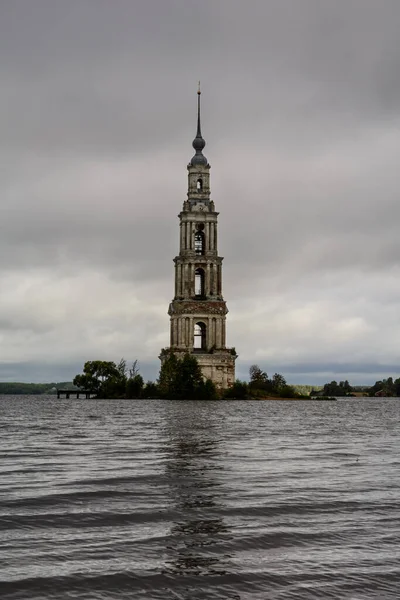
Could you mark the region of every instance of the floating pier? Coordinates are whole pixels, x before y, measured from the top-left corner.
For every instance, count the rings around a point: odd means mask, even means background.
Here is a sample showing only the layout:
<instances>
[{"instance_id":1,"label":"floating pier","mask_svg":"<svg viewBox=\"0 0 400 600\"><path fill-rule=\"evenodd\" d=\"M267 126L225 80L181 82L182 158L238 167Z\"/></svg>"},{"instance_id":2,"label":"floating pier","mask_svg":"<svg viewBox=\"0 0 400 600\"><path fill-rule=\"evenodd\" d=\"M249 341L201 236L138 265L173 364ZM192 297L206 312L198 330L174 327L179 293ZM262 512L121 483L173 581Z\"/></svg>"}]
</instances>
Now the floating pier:
<instances>
[{"instance_id":1,"label":"floating pier","mask_svg":"<svg viewBox=\"0 0 400 600\"><path fill-rule=\"evenodd\" d=\"M57 389L57 398L59 399L63 396L65 396L68 400L72 394L73 398L75 396L78 400L80 397L80 395L86 397L84 398L88 399L92 396L93 396L97 395L95 393L89 390L71 390Z\"/></svg>"}]
</instances>

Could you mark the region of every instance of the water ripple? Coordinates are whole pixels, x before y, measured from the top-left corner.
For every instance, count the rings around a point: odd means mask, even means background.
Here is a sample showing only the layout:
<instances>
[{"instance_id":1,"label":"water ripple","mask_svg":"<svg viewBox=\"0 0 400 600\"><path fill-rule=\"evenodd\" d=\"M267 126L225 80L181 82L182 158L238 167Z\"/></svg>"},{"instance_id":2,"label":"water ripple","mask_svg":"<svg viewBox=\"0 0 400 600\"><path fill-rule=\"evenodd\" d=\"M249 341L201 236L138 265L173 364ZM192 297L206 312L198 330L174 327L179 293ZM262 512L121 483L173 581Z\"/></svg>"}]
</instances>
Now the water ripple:
<instances>
[{"instance_id":1,"label":"water ripple","mask_svg":"<svg viewBox=\"0 0 400 600\"><path fill-rule=\"evenodd\" d=\"M346 600L398 600L400 585L399 423L400 405L398 399L332 402L191 402L64 400L8 397L0 399L0 586L2 600L93 599L266 600L341 599Z\"/></svg>"}]
</instances>

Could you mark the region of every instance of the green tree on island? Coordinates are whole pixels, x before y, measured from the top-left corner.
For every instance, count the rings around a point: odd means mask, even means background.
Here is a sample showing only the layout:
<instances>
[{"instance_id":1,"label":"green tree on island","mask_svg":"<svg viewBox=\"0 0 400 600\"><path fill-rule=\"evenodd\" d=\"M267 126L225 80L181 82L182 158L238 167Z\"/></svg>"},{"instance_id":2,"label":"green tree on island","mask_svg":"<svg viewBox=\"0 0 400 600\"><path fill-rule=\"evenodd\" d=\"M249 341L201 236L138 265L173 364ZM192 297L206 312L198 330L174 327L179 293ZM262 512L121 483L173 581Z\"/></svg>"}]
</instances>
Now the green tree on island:
<instances>
[{"instance_id":1,"label":"green tree on island","mask_svg":"<svg viewBox=\"0 0 400 600\"><path fill-rule=\"evenodd\" d=\"M291 398L300 397L301 395L296 393L295 389L291 386L287 384L285 377L279 373L275 373L271 380L268 376L266 372L262 371L258 365L252 365L249 370L250 380L248 387L250 395L257 396L255 397L275 396L283 398Z\"/></svg>"},{"instance_id":2,"label":"green tree on island","mask_svg":"<svg viewBox=\"0 0 400 600\"><path fill-rule=\"evenodd\" d=\"M339 397L350 396L353 390L348 381L349 380L342 381L338 384L335 380L325 384L323 390L323 396L334 396Z\"/></svg>"},{"instance_id":3,"label":"green tree on island","mask_svg":"<svg viewBox=\"0 0 400 600\"><path fill-rule=\"evenodd\" d=\"M250 389L264 389L266 390L270 388L270 381L266 372L262 371L258 365L252 365L249 370L250 380L249 385Z\"/></svg>"},{"instance_id":4,"label":"green tree on island","mask_svg":"<svg viewBox=\"0 0 400 600\"><path fill-rule=\"evenodd\" d=\"M144 386L144 381L142 377L139 372L138 362L136 359L129 370L129 378L127 375L126 362L124 371L126 383L126 398L132 399L136 399L142 397Z\"/></svg>"},{"instance_id":5,"label":"green tree on island","mask_svg":"<svg viewBox=\"0 0 400 600\"><path fill-rule=\"evenodd\" d=\"M224 391L224 398L228 399L232 399L241 400L248 398L248 384L237 379L231 387Z\"/></svg>"},{"instance_id":6,"label":"green tree on island","mask_svg":"<svg viewBox=\"0 0 400 600\"><path fill-rule=\"evenodd\" d=\"M396 396L400 396L400 378L393 381L393 377L389 377L386 379L376 381L374 385L370 387L369 392L369 396L375 396L375 394L382 395L388 397Z\"/></svg>"},{"instance_id":7,"label":"green tree on island","mask_svg":"<svg viewBox=\"0 0 400 600\"><path fill-rule=\"evenodd\" d=\"M208 379L204 381L200 366L196 358L188 353L183 356L183 358L178 358L175 354L170 353L163 363L160 372L158 383L158 388L162 398L171 399L187 400L196 399L213 399L217 398L217 392L214 383Z\"/></svg>"},{"instance_id":8,"label":"green tree on island","mask_svg":"<svg viewBox=\"0 0 400 600\"><path fill-rule=\"evenodd\" d=\"M104 361L97 360L84 362L83 374L76 376L73 381L73 384L82 389L89 390L99 396L102 394L112 381L117 381L120 377L120 373L115 363L110 361Z\"/></svg>"},{"instance_id":9,"label":"green tree on island","mask_svg":"<svg viewBox=\"0 0 400 600\"><path fill-rule=\"evenodd\" d=\"M121 359L118 365L112 361L87 361L84 365L83 374L78 375L73 379L73 384L81 389L89 390L99 398L139 398L143 388L143 379L138 372L137 360L133 362L132 368L128 371L125 359Z\"/></svg>"},{"instance_id":10,"label":"green tree on island","mask_svg":"<svg viewBox=\"0 0 400 600\"><path fill-rule=\"evenodd\" d=\"M132 399L141 398L192 399L214 399L219 396L212 380L204 380L200 367L196 358L188 354L179 359L171 352L164 362L161 368L158 385L150 381L145 385L142 377L139 372L138 362L134 361L130 370L124 358L117 364L111 361L88 361L84 364L83 373L74 377L73 384L81 389L89 390L99 398L127 398Z\"/></svg>"}]
</instances>

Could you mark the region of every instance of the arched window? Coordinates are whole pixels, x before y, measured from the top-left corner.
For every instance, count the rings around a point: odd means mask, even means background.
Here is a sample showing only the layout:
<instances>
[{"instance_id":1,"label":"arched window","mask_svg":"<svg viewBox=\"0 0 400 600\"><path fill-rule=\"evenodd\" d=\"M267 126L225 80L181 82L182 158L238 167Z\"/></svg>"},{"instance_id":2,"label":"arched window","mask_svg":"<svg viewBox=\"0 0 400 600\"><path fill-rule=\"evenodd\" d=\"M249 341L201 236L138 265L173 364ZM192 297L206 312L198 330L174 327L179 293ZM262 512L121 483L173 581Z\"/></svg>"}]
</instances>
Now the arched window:
<instances>
[{"instance_id":1,"label":"arched window","mask_svg":"<svg viewBox=\"0 0 400 600\"><path fill-rule=\"evenodd\" d=\"M205 292L205 274L203 269L199 268L195 270L195 295L198 296L204 296Z\"/></svg>"},{"instance_id":2,"label":"arched window","mask_svg":"<svg viewBox=\"0 0 400 600\"><path fill-rule=\"evenodd\" d=\"M195 232L195 253L199 255L204 255L205 251L205 236L203 231L199 230Z\"/></svg>"},{"instance_id":3,"label":"arched window","mask_svg":"<svg viewBox=\"0 0 400 600\"><path fill-rule=\"evenodd\" d=\"M201 322L197 322L194 327L194 350L205 350L206 348L206 328L205 324Z\"/></svg>"},{"instance_id":4,"label":"arched window","mask_svg":"<svg viewBox=\"0 0 400 600\"><path fill-rule=\"evenodd\" d=\"M197 192L201 192L203 189L203 181L201 177L199 178L198 179L196 184L197 190Z\"/></svg>"}]
</instances>

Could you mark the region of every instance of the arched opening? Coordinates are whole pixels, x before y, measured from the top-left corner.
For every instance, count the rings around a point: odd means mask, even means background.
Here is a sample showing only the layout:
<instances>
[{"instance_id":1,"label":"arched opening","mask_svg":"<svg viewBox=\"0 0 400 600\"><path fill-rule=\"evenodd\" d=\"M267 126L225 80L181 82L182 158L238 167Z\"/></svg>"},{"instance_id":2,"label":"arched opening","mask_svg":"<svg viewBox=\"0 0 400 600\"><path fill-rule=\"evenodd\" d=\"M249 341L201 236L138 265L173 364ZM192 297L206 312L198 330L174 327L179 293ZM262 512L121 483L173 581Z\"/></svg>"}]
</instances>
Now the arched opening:
<instances>
[{"instance_id":1,"label":"arched opening","mask_svg":"<svg viewBox=\"0 0 400 600\"><path fill-rule=\"evenodd\" d=\"M195 271L195 294L197 297L201 297L205 295L205 274L203 269L199 268L198 267Z\"/></svg>"},{"instance_id":2,"label":"arched opening","mask_svg":"<svg viewBox=\"0 0 400 600\"><path fill-rule=\"evenodd\" d=\"M194 350L201 351L207 350L206 349L206 326L205 324L201 322L197 322L194 327Z\"/></svg>"},{"instance_id":3,"label":"arched opening","mask_svg":"<svg viewBox=\"0 0 400 600\"><path fill-rule=\"evenodd\" d=\"M197 190L197 192L201 192L203 189L203 181L201 177L199 178L198 179L196 184Z\"/></svg>"},{"instance_id":4,"label":"arched opening","mask_svg":"<svg viewBox=\"0 0 400 600\"><path fill-rule=\"evenodd\" d=\"M195 253L199 255L204 255L205 251L205 235L203 230L204 228L204 224L199 224L197 230L195 234Z\"/></svg>"}]
</instances>

